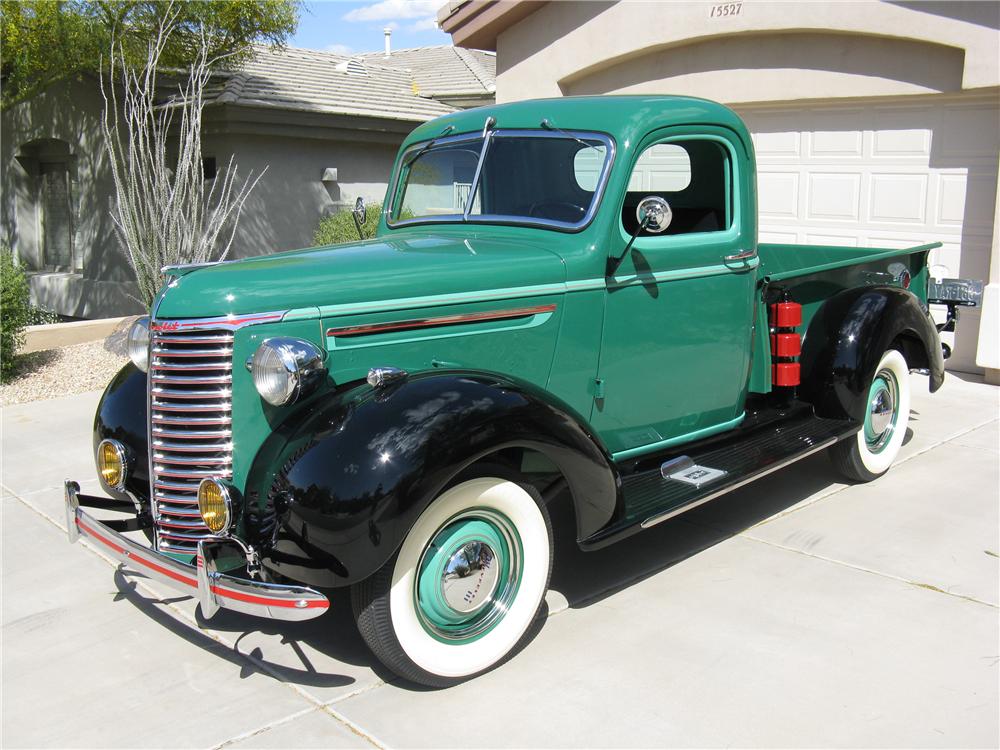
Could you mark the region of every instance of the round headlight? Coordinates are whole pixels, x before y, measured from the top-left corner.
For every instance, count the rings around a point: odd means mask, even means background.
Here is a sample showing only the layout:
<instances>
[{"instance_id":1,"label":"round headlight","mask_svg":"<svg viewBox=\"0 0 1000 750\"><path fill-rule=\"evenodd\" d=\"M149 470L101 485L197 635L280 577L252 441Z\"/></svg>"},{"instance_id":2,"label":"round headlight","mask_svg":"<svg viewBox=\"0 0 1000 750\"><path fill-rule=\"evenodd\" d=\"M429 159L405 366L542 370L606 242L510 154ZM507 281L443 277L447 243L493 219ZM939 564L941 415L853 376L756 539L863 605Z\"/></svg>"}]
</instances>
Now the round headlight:
<instances>
[{"instance_id":1,"label":"round headlight","mask_svg":"<svg viewBox=\"0 0 1000 750\"><path fill-rule=\"evenodd\" d=\"M309 393L320 381L327 371L322 363L323 354L316 346L304 340L280 337L268 339L261 343L251 359L250 367L256 389L264 400L275 406L290 404Z\"/></svg>"},{"instance_id":2,"label":"round headlight","mask_svg":"<svg viewBox=\"0 0 1000 750\"><path fill-rule=\"evenodd\" d=\"M201 481L198 491L198 507L204 523L214 534L221 534L228 530L231 522L231 501L228 489L218 481L206 478Z\"/></svg>"},{"instance_id":3,"label":"round headlight","mask_svg":"<svg viewBox=\"0 0 1000 750\"><path fill-rule=\"evenodd\" d=\"M149 317L141 317L134 323L129 331L127 345L128 355L137 368L144 372L148 372L149 362L149 344L150 340Z\"/></svg>"},{"instance_id":4,"label":"round headlight","mask_svg":"<svg viewBox=\"0 0 1000 750\"><path fill-rule=\"evenodd\" d=\"M106 439L99 444L97 452L97 460L100 476L105 485L116 490L123 490L126 477L126 464L124 447L117 441Z\"/></svg>"}]
</instances>

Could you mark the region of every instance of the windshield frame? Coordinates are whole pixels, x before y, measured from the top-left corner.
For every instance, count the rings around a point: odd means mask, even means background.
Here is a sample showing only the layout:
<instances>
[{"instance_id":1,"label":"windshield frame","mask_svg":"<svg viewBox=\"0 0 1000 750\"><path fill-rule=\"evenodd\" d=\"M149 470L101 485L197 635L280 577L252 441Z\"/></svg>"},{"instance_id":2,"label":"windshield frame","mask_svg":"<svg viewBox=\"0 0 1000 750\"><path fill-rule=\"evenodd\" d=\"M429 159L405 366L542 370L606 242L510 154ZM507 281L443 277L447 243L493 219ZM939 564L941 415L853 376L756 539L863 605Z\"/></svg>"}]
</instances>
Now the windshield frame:
<instances>
[{"instance_id":1,"label":"windshield frame","mask_svg":"<svg viewBox=\"0 0 1000 750\"><path fill-rule=\"evenodd\" d=\"M556 131L537 129L497 129L489 131L487 138L526 137L590 140L600 141L606 148L607 152L588 208L584 216L577 222L564 222L551 219L511 215L489 214L470 214L466 216L462 213L434 215L394 221L391 218L395 210L401 186L400 182L407 168L407 156L425 146L430 141L435 141L428 153L439 147L463 141L481 142L485 139L483 133L476 131L429 139L412 144L400 155L393 177L384 215L386 224L389 229L428 224L489 224L523 226L575 233L583 230L593 221L604 195L616 155L616 145L612 136L603 132L570 130ZM480 161L484 162L490 152L488 147ZM482 165L477 163L477 173ZM478 189L478 181L472 187ZM470 191L470 202L474 194Z\"/></svg>"}]
</instances>

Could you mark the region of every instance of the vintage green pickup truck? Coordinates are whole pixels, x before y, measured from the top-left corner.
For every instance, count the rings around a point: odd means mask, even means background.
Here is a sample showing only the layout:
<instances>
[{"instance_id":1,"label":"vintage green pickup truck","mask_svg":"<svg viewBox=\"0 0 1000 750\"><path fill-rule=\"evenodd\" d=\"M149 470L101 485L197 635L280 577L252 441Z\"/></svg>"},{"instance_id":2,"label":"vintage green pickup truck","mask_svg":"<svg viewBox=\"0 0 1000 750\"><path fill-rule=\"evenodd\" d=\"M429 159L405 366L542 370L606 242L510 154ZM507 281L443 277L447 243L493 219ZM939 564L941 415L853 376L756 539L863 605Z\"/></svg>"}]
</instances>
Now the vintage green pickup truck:
<instances>
[{"instance_id":1,"label":"vintage green pickup truck","mask_svg":"<svg viewBox=\"0 0 1000 750\"><path fill-rule=\"evenodd\" d=\"M166 281L151 310L130 332L131 363L108 385L95 418L94 449L106 498L85 496L68 480L65 495L70 540L84 536L135 571L197 596L205 618L222 607L277 619L300 620L322 615L334 596L349 596L365 642L391 670L417 683L442 687L489 670L515 651L543 609L554 549L547 500L566 490L573 501L577 542L584 551L606 546L823 449L852 481L871 481L888 470L908 430L911 370L928 373L931 392L944 381L943 351L927 305L927 245L903 250L758 244L755 163L751 138L739 116L720 104L689 98L645 95L528 101L454 113L419 126L400 147L375 238L231 262L165 269Z\"/></svg>"}]
</instances>

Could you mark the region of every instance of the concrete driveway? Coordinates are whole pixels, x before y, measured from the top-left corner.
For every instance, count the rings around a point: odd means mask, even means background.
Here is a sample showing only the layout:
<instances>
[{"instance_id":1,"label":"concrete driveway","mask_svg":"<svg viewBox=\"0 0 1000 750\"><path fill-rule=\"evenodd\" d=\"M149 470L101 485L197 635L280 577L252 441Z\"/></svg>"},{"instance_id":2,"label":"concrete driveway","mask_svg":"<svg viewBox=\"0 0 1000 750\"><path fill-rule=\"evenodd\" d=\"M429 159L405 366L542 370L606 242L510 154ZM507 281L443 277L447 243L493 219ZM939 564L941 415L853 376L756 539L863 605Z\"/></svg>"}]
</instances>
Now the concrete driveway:
<instances>
[{"instance_id":1,"label":"concrete driveway","mask_svg":"<svg viewBox=\"0 0 1000 750\"><path fill-rule=\"evenodd\" d=\"M874 485L841 485L823 456L817 456L601 552L581 554L565 534L559 534L548 617L525 650L502 668L460 687L436 692L398 683L368 653L354 626L347 596L335 598L330 612L318 620L279 628L267 621L223 612L208 624L192 601L112 566L92 549L65 542L61 480L77 478L86 492L99 492L92 465L90 428L98 393L6 408L3 418L2 747L478 747L795 746L997 747L998 739L998 445L1000 390L952 375L936 396L928 396L926 378L914 376L912 431L899 464Z\"/></svg>"}]
</instances>

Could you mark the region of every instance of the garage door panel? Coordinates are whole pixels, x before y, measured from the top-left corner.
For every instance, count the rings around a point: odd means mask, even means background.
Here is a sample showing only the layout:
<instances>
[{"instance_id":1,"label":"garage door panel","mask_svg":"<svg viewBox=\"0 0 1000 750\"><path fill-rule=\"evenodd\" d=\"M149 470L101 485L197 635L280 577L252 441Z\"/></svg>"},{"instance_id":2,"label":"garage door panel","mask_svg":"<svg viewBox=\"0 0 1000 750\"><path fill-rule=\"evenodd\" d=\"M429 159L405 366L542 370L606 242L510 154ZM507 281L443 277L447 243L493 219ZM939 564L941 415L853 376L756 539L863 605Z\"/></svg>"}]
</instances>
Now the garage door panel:
<instances>
[{"instance_id":1,"label":"garage door panel","mask_svg":"<svg viewBox=\"0 0 1000 750\"><path fill-rule=\"evenodd\" d=\"M964 219L966 198L967 178L966 174L944 174L937 177L937 194L935 223L939 226L960 228Z\"/></svg>"},{"instance_id":2,"label":"garage door panel","mask_svg":"<svg viewBox=\"0 0 1000 750\"><path fill-rule=\"evenodd\" d=\"M995 109L981 108L953 107L947 111L947 126L935 131L935 142L932 147L932 160L977 159L991 160L995 169L996 163L996 154L1000 146L1000 132L997 127L997 114Z\"/></svg>"},{"instance_id":3,"label":"garage door panel","mask_svg":"<svg viewBox=\"0 0 1000 750\"><path fill-rule=\"evenodd\" d=\"M767 172L758 176L759 203L758 208L760 217L794 219L800 215L799 204L799 184L800 176L798 172Z\"/></svg>"},{"instance_id":4,"label":"garage door panel","mask_svg":"<svg viewBox=\"0 0 1000 750\"><path fill-rule=\"evenodd\" d=\"M927 186L927 174L885 174L875 173L870 175L869 219L876 223L921 224L926 223Z\"/></svg>"},{"instance_id":5,"label":"garage door panel","mask_svg":"<svg viewBox=\"0 0 1000 750\"><path fill-rule=\"evenodd\" d=\"M825 159L831 157L837 157L843 159L859 159L863 157L863 132L846 128L845 130L823 130L809 134L809 156L814 159Z\"/></svg>"},{"instance_id":6,"label":"garage door panel","mask_svg":"<svg viewBox=\"0 0 1000 750\"><path fill-rule=\"evenodd\" d=\"M753 140L756 153L759 162L774 159L786 159L790 158L797 160L801 157L801 134L796 131L793 132L758 132L753 134Z\"/></svg>"},{"instance_id":7,"label":"garage door panel","mask_svg":"<svg viewBox=\"0 0 1000 750\"><path fill-rule=\"evenodd\" d=\"M886 127L878 121L884 118L878 118L875 125L877 129L872 135L872 146L871 155L873 159L897 159L904 158L926 160L930 157L931 141L931 131L927 129L891 129Z\"/></svg>"},{"instance_id":8,"label":"garage door panel","mask_svg":"<svg viewBox=\"0 0 1000 750\"><path fill-rule=\"evenodd\" d=\"M861 175L856 173L828 173L814 172L807 174L808 192L806 218L811 220L848 221L857 222L859 218L861 182Z\"/></svg>"}]
</instances>

